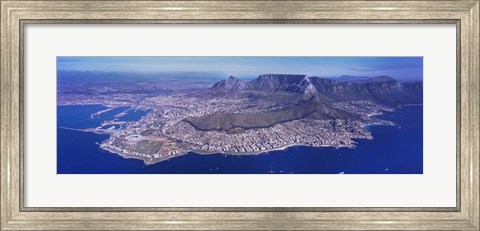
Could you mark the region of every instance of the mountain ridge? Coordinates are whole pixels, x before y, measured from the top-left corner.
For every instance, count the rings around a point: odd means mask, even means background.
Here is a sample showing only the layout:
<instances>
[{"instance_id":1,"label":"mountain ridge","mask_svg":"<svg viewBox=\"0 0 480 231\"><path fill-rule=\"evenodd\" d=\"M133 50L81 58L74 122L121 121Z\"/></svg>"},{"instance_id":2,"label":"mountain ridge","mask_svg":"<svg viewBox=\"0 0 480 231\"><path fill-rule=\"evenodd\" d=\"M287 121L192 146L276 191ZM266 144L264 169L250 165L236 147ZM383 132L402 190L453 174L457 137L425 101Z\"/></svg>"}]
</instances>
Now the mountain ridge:
<instances>
[{"instance_id":1,"label":"mountain ridge","mask_svg":"<svg viewBox=\"0 0 480 231\"><path fill-rule=\"evenodd\" d=\"M404 104L420 103L423 99L423 83L419 82L401 82L389 76L377 76L361 82L347 82L312 76L293 74L264 74L253 80L247 82L231 76L226 80L219 81L209 89L215 95L221 97L233 97L237 96L241 97L243 93L250 91L254 93L273 94L277 92L285 92L295 94L305 94L307 98L312 95L316 95L325 101L330 102L337 102L353 100L371 100L384 105L393 106Z\"/></svg>"},{"instance_id":2,"label":"mountain ridge","mask_svg":"<svg viewBox=\"0 0 480 231\"><path fill-rule=\"evenodd\" d=\"M266 104L278 104L285 105L284 108L267 111L248 112L244 113L236 112L218 112L197 117L191 117L183 120L198 130L207 131L211 130L224 131L240 130L271 127L279 123L302 119L329 120L352 120L363 121L364 118L334 106L337 103L352 101L369 101L389 107L394 107L404 104L421 104L423 100L423 86L422 82L402 83L388 76L378 76L363 82L344 82L320 77L292 74L266 74L247 82L232 76L225 80L221 80L205 91L200 93L204 97L239 99L247 99L253 102L269 102Z\"/></svg>"}]
</instances>

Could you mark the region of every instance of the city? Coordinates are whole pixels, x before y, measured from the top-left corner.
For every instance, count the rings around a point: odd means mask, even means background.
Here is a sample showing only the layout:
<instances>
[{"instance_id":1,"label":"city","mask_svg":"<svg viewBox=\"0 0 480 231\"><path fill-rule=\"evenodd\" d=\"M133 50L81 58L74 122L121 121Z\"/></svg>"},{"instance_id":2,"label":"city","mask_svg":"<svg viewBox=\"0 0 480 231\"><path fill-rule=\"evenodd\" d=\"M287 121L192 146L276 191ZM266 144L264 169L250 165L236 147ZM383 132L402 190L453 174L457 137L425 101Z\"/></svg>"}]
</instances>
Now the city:
<instances>
[{"instance_id":1,"label":"city","mask_svg":"<svg viewBox=\"0 0 480 231\"><path fill-rule=\"evenodd\" d=\"M101 126L81 130L83 131L110 135L109 139L99 144L102 149L129 158L141 159L147 164L151 164L192 152L201 154L220 153L235 155L252 155L299 145L316 147L355 148L355 139L374 139L365 127L372 124L395 125L391 122L377 119L373 116L389 111L394 111L393 107L380 104L370 100L351 100L331 103L327 109L336 112L348 112L348 117L343 116L324 118L323 114L330 112L309 111L307 115L273 122L267 126L247 128L238 126L231 129L199 129L188 118L200 118L218 114L234 116L239 115L259 115L263 113L282 113L285 108L294 108L305 103L309 108L313 108L312 99L284 100L286 98L298 97L298 92L293 93L288 91L264 94L249 90L241 91L240 95L257 93L261 95L253 97L231 96L229 92L228 97L208 96L213 87L189 89L182 88L174 90L149 92L144 94L116 94L112 95L98 94L91 95L86 102L85 97L62 97L60 102L65 105L74 104L102 104L108 108L91 114L92 119L120 107L130 108L117 114L110 120L102 121ZM120 119L131 110L138 110L146 113L137 121L124 121ZM311 90L301 93L302 97L311 95ZM163 84L163 88L168 88L168 84Z\"/></svg>"}]
</instances>

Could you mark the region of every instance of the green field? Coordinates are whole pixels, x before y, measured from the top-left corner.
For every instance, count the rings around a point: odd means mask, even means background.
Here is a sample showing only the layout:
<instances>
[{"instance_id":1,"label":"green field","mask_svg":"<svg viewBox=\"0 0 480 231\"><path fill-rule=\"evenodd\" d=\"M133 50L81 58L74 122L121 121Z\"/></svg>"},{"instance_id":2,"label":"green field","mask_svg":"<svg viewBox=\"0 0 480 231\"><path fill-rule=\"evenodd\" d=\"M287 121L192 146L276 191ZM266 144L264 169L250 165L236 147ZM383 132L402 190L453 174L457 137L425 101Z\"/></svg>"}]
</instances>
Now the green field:
<instances>
[{"instance_id":1,"label":"green field","mask_svg":"<svg viewBox=\"0 0 480 231\"><path fill-rule=\"evenodd\" d=\"M147 154L154 154L158 152L163 146L164 142L159 141L155 141L144 140L137 142L134 148L134 151L137 152Z\"/></svg>"}]
</instances>

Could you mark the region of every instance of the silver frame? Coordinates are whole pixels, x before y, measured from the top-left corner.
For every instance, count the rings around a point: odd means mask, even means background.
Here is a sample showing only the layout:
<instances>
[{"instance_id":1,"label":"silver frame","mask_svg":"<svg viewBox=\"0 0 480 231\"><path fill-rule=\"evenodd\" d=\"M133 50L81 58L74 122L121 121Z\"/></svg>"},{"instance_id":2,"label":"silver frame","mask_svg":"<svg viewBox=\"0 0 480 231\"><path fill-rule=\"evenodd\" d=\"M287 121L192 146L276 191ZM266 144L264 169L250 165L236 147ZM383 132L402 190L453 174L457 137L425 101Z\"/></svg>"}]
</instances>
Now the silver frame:
<instances>
[{"instance_id":1,"label":"silver frame","mask_svg":"<svg viewBox=\"0 0 480 231\"><path fill-rule=\"evenodd\" d=\"M1 1L1 22L0 26L1 48L0 58L1 110L0 123L2 128L0 137L1 185L0 203L1 213L0 230L31 229L97 229L101 230L148 229L315 229L450 229L479 230L479 180L478 176L479 154L479 52L479 1L418 1L414 2L386 1L185 1L178 2L164 1L147 2L143 1ZM456 24L457 30L457 206L449 208L280 208L37 208L25 207L23 201L23 39L24 25L33 24L111 24L182 23L206 24L211 23L234 24L238 23L353 24Z\"/></svg>"}]
</instances>

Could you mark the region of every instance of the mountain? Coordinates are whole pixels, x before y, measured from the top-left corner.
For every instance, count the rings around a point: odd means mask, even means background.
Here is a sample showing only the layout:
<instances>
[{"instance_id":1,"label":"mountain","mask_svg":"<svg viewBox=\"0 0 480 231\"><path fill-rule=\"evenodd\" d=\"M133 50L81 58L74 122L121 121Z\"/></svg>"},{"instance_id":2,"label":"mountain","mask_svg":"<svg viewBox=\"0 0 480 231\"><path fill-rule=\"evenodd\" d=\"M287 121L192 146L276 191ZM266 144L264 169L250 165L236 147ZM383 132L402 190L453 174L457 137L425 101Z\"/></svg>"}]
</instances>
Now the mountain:
<instances>
[{"instance_id":1,"label":"mountain","mask_svg":"<svg viewBox=\"0 0 480 231\"><path fill-rule=\"evenodd\" d=\"M214 130L233 132L240 132L245 129L270 127L276 124L301 119L328 119L363 120L357 115L334 107L332 104L347 101L353 101L366 100L393 107L405 104L421 104L423 100L423 83L416 82L401 83L389 76L379 76L359 82L347 82L317 77L308 77L304 75L278 74L266 74L247 82L231 76L226 80L219 81L210 88L198 94L204 97L239 99L247 98L254 102L268 102L273 105L279 104L288 106L270 111L241 113L219 112L198 117L193 117L183 120L199 130L205 131Z\"/></svg>"},{"instance_id":2,"label":"mountain","mask_svg":"<svg viewBox=\"0 0 480 231\"><path fill-rule=\"evenodd\" d=\"M301 92L304 90L301 86L304 82L306 78L306 75L300 75L278 74L267 74L265 75L261 75L256 79L249 82L248 83L254 90L268 92L282 91L295 92Z\"/></svg>"},{"instance_id":3,"label":"mountain","mask_svg":"<svg viewBox=\"0 0 480 231\"><path fill-rule=\"evenodd\" d=\"M390 81L397 82L394 78L387 76L378 76L376 77L370 78L364 81L364 82L369 83L375 83L390 82Z\"/></svg>"},{"instance_id":4,"label":"mountain","mask_svg":"<svg viewBox=\"0 0 480 231\"><path fill-rule=\"evenodd\" d=\"M226 80L222 80L216 83L212 88L214 89L226 91L231 91L229 92L236 91L250 90L250 85L247 83L233 76L231 76Z\"/></svg>"},{"instance_id":5,"label":"mountain","mask_svg":"<svg viewBox=\"0 0 480 231\"><path fill-rule=\"evenodd\" d=\"M306 79L306 75L298 75L276 74L268 74L266 75L261 75L254 80L247 82L241 80L235 77L231 76L226 80L222 80L213 85L212 89L215 91L226 92L237 92L249 90L262 91L260 92L271 93L277 91L301 92L303 90L300 86L305 79Z\"/></svg>"},{"instance_id":6,"label":"mountain","mask_svg":"<svg viewBox=\"0 0 480 231\"><path fill-rule=\"evenodd\" d=\"M333 108L322 102L313 96L311 99L298 105L292 106L281 110L251 113L231 113L219 112L198 117L193 117L183 120L198 130L205 131L215 130L222 131L230 131L257 128L265 128L273 126L276 124L296 120L305 118L314 119L360 119L357 115L337 109Z\"/></svg>"},{"instance_id":7,"label":"mountain","mask_svg":"<svg viewBox=\"0 0 480 231\"><path fill-rule=\"evenodd\" d=\"M332 78L328 78L330 79L342 82L362 82L367 80L371 78L367 76L357 76L345 75L341 75L343 76Z\"/></svg>"},{"instance_id":8,"label":"mountain","mask_svg":"<svg viewBox=\"0 0 480 231\"><path fill-rule=\"evenodd\" d=\"M423 84L420 82L400 82L393 78L388 76L377 76L364 81L354 82L346 82L318 77L308 77L304 75L271 74L260 75L257 79L247 82L231 77L229 79L220 81L210 88L206 95L212 94L218 97L275 97L273 96L284 97L276 93L286 93L290 94L289 98L302 101L311 97L315 96L328 103L357 100L370 100L384 105L393 106L397 106L403 104L420 104L423 100Z\"/></svg>"}]
</instances>

